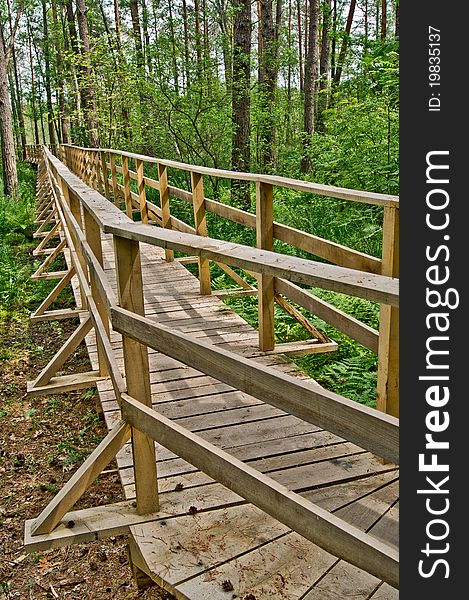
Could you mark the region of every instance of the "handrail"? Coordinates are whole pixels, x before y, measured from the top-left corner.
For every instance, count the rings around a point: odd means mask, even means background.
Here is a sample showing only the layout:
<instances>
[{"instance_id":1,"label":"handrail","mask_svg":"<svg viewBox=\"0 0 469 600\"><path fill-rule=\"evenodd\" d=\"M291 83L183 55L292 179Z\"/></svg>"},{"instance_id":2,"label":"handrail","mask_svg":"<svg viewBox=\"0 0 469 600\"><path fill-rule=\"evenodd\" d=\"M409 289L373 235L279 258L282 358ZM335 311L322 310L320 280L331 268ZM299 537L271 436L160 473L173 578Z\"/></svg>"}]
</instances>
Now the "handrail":
<instances>
[{"instance_id":1,"label":"handrail","mask_svg":"<svg viewBox=\"0 0 469 600\"><path fill-rule=\"evenodd\" d=\"M260 182L305 192L341 199L354 201L373 205L399 207L399 198L393 195L354 190L278 176L254 173L241 172L207 167L170 160L157 158L130 152L106 148L85 148L68 144L62 146L93 152L105 152L151 163L158 164L190 172L195 172L205 175L229 179L252 182Z\"/></svg>"},{"instance_id":2,"label":"handrail","mask_svg":"<svg viewBox=\"0 0 469 600\"><path fill-rule=\"evenodd\" d=\"M308 383L247 358L197 339L192 339L144 316L142 282L139 248L140 242L193 252L204 260L211 258L257 271L263 277L280 276L285 279L323 286L367 297L394 306L398 305L398 279L277 254L267 249L250 247L134 222L98 192L90 188L44 147L43 163L52 192L55 213L70 251L70 257L97 336L100 367L105 365L122 411L122 421L117 425L36 520L31 530L32 536L49 533L59 522L115 451L128 438L128 425L132 426L137 507L139 514L157 512L158 502L154 449L148 440L154 440L173 451L295 531L327 550L393 585L398 586L398 554L396 550L313 504L151 409L147 347L152 348L199 370L306 421L327 429L391 461L398 462L398 419L330 392L315 384ZM102 265L100 254L101 232L113 235L119 296L114 294ZM126 382L118 369L106 327L110 321L114 330L122 333Z\"/></svg>"}]
</instances>

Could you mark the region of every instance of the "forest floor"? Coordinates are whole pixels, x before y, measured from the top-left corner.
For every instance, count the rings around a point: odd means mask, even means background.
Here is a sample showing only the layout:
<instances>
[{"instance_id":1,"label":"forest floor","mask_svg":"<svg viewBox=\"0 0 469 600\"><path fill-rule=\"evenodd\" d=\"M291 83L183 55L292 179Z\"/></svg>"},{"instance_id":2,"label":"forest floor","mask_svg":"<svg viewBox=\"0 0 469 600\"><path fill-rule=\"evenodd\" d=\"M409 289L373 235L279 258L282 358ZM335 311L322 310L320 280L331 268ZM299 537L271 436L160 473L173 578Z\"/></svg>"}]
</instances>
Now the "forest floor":
<instances>
[{"instance_id":1,"label":"forest floor","mask_svg":"<svg viewBox=\"0 0 469 600\"><path fill-rule=\"evenodd\" d=\"M0 482L0 599L41 599L49 598L130 600L134 598L168 600L172 597L156 586L140 592L133 581L126 550L127 539L123 536L49 551L28 553L23 546L24 519L36 517L108 431L99 414L97 392L93 390L44 397L26 398L26 380L34 377L58 349L77 324L71 321L47 322L29 325L25 316L17 313L0 321ZM77 504L78 508L115 502L124 499L115 464L111 464ZM83 343L74 355L70 371L90 370L86 349Z\"/></svg>"}]
</instances>

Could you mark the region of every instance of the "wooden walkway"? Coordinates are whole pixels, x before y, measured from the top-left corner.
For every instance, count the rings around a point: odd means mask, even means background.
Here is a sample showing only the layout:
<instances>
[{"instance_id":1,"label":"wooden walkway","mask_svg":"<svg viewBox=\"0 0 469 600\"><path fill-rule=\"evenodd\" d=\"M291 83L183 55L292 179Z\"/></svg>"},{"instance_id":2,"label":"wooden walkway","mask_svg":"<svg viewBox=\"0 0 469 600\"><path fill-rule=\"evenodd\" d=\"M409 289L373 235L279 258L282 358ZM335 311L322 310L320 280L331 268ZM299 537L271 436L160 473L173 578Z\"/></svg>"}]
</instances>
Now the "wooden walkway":
<instances>
[{"instance_id":1,"label":"wooden walkway","mask_svg":"<svg viewBox=\"0 0 469 600\"><path fill-rule=\"evenodd\" d=\"M348 598L382 600L397 599L398 591L373 576L331 555L287 528L163 447L157 445L157 464L162 518L145 524L131 527L133 563L178 598L204 600L287 598L291 600L327 600ZM398 470L393 464L386 464L355 445L260 401L162 354L149 349L152 402L159 412L327 510L389 544L398 546ZM197 279L179 262L164 262L164 250L141 243L141 252L146 315L192 337L202 338L282 371L307 379L290 361L280 355L264 355L258 349L258 333L215 296L201 296ZM126 499L135 498L130 442L116 456ZM98 382L99 394L108 429L118 420L120 413L110 381ZM106 235L103 239L104 270L116 290L111 237ZM95 334L90 333L86 341L93 369L98 368ZM121 335L112 332L112 343L118 362L123 365Z\"/></svg>"}]
</instances>

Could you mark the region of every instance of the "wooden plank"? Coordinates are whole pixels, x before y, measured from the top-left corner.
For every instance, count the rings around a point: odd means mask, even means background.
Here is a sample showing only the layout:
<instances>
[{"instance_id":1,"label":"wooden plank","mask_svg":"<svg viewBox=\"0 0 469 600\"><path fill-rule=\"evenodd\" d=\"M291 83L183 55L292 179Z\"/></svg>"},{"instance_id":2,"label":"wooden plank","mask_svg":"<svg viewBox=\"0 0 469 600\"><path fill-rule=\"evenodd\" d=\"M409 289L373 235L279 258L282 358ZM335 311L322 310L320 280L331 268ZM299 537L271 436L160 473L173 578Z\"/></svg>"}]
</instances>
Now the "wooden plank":
<instances>
[{"instance_id":1,"label":"wooden plank","mask_svg":"<svg viewBox=\"0 0 469 600\"><path fill-rule=\"evenodd\" d=\"M95 387L96 383L104 379L100 376L98 371L91 371L87 372L79 373L63 376L52 377L48 384L37 387L33 386L32 382L27 382L27 395L30 397L53 394L56 394Z\"/></svg>"},{"instance_id":2,"label":"wooden plank","mask_svg":"<svg viewBox=\"0 0 469 600\"><path fill-rule=\"evenodd\" d=\"M148 210L145 190L144 173L144 163L140 160L136 160L137 176L137 182L139 202L140 207L141 221L142 223L147 224L148 222Z\"/></svg>"},{"instance_id":3,"label":"wooden plank","mask_svg":"<svg viewBox=\"0 0 469 600\"><path fill-rule=\"evenodd\" d=\"M100 266L103 267L103 258L101 236L101 231L99 226L92 216L88 208L83 208L84 217L84 221L86 240L90 247L90 249ZM109 337L109 318L106 301L101 295L99 288L96 284L96 277L90 277L90 282L91 294L101 322L104 328L103 335ZM107 363L104 356L105 352L98 335L98 358L100 374L104 376L108 375Z\"/></svg>"},{"instance_id":4,"label":"wooden plank","mask_svg":"<svg viewBox=\"0 0 469 600\"><path fill-rule=\"evenodd\" d=\"M191 339L174 330L119 308L112 308L111 313L111 321L115 330L132 336L149 346L189 365L213 377L311 423L321 426L377 454L394 462L398 463L398 420L375 410L318 387L279 372L256 362L200 340Z\"/></svg>"},{"instance_id":5,"label":"wooden plank","mask_svg":"<svg viewBox=\"0 0 469 600\"><path fill-rule=\"evenodd\" d=\"M113 201L115 206L119 209L119 191L117 185L117 172L116 168L115 155L111 151L110 156L110 163L111 175L113 195Z\"/></svg>"},{"instance_id":6,"label":"wooden plank","mask_svg":"<svg viewBox=\"0 0 469 600\"><path fill-rule=\"evenodd\" d=\"M144 314L144 303L139 243L114 236L114 247L119 298L119 302L122 307ZM142 514L157 512L159 507L154 442L136 427L132 431L132 442L134 462L137 502L137 513ZM138 399L143 405L151 406L151 394L147 347L124 334L123 339L124 362L127 388L129 393Z\"/></svg>"},{"instance_id":7,"label":"wooden plank","mask_svg":"<svg viewBox=\"0 0 469 600\"><path fill-rule=\"evenodd\" d=\"M130 428L127 423L120 421L106 436L73 475L37 518L31 528L31 535L47 534L51 532L83 494L107 465L114 459L115 455L130 437Z\"/></svg>"},{"instance_id":8,"label":"wooden plank","mask_svg":"<svg viewBox=\"0 0 469 600\"><path fill-rule=\"evenodd\" d=\"M196 230L196 235L207 237L207 231L204 190L203 183L203 178L201 174L191 171L191 181L194 218ZM199 270L200 291L201 295L210 295L211 291L210 272L210 264L208 259L200 255L198 264Z\"/></svg>"},{"instance_id":9,"label":"wooden plank","mask_svg":"<svg viewBox=\"0 0 469 600\"><path fill-rule=\"evenodd\" d=\"M353 598L357 600L367 600L379 584L379 580L367 573L349 564L339 561L325 575L319 582L314 585L301 600L336 600L339 598Z\"/></svg>"},{"instance_id":10,"label":"wooden plank","mask_svg":"<svg viewBox=\"0 0 469 600\"><path fill-rule=\"evenodd\" d=\"M49 533L37 535L30 533L36 520L30 519L25 521L24 547L28 552L49 550L49 549L67 546L73 544L81 544L113 536L128 535L132 526L147 522L158 518L158 514L138 515L132 501L125 501L117 503L67 512L53 531ZM73 527L68 526L72 523Z\"/></svg>"},{"instance_id":11,"label":"wooden plank","mask_svg":"<svg viewBox=\"0 0 469 600\"><path fill-rule=\"evenodd\" d=\"M277 292L287 297L307 310L325 321L340 331L351 337L374 352L378 352L378 331L370 327L311 293L288 281L276 278L275 281L275 288Z\"/></svg>"},{"instance_id":12,"label":"wooden plank","mask_svg":"<svg viewBox=\"0 0 469 600\"><path fill-rule=\"evenodd\" d=\"M355 296L395 306L399 303L398 280L380 275L361 272L356 270L312 261L222 241L164 229L145 226L138 223L122 225L103 223L104 233L110 233L162 247L168 247L189 254L196 254L208 259L215 260L266 275L270 275Z\"/></svg>"},{"instance_id":13,"label":"wooden plank","mask_svg":"<svg viewBox=\"0 0 469 600\"><path fill-rule=\"evenodd\" d=\"M200 512L195 519L187 515L165 520L163 525L157 522L153 522L141 527L132 528L132 533L139 539L152 539L152 544L141 544L141 551L151 571L164 578L165 583L174 586L181 582L187 581L202 573L208 582L212 579L209 572L226 562L262 547L268 542L285 537L288 529L252 505L244 505L222 508L207 512ZM319 500L322 493L326 494L330 501L328 505L333 511L354 499L358 499L369 491L368 480L361 480L356 482L353 493L349 495L343 495L344 485L329 486L315 492ZM277 569L268 567L265 571L261 569L253 569L261 578L278 573ZM290 548L300 555L299 547L289 535ZM378 486L380 480L388 475L374 477ZM229 579L218 574L217 581ZM250 565L256 565L257 561L250 559ZM308 582L314 582L314 578L308 577ZM255 592L259 593L260 589L257 585Z\"/></svg>"},{"instance_id":14,"label":"wooden plank","mask_svg":"<svg viewBox=\"0 0 469 600\"><path fill-rule=\"evenodd\" d=\"M274 322L274 279L272 275L261 273L258 278L258 310L259 332L259 348L263 351L268 351L273 350L275 345ZM273 252L273 189L271 185L258 182L256 186L256 240L258 248Z\"/></svg>"},{"instance_id":15,"label":"wooden plank","mask_svg":"<svg viewBox=\"0 0 469 600\"><path fill-rule=\"evenodd\" d=\"M396 551L310 502L297 495L271 479L193 434L123 393L123 416L132 426L137 426L160 443L211 476L215 476L219 482L254 504L298 533L334 555L364 569L394 586L398 584L398 555Z\"/></svg>"},{"instance_id":16,"label":"wooden plank","mask_svg":"<svg viewBox=\"0 0 469 600\"><path fill-rule=\"evenodd\" d=\"M107 164L104 151L100 151L101 171L102 178L104 187L104 191L105 197L109 200L111 199L110 194L109 182L109 178Z\"/></svg>"},{"instance_id":17,"label":"wooden plank","mask_svg":"<svg viewBox=\"0 0 469 600\"><path fill-rule=\"evenodd\" d=\"M335 264L346 267L372 273L381 273L381 260L377 258L323 238L301 231L280 223L274 222L274 227L273 234L275 238L309 253L327 260Z\"/></svg>"},{"instance_id":18,"label":"wooden plank","mask_svg":"<svg viewBox=\"0 0 469 600\"><path fill-rule=\"evenodd\" d=\"M158 172L159 184L158 186L160 197L162 227L168 229L172 229L168 184L168 173L167 168L163 165L158 164ZM169 249L165 249L165 255L166 261L170 262L174 260L174 252Z\"/></svg>"},{"instance_id":19,"label":"wooden plank","mask_svg":"<svg viewBox=\"0 0 469 600\"><path fill-rule=\"evenodd\" d=\"M48 321L53 320L63 320L71 318L76 318L85 317L89 312L79 309L60 309L58 310L52 310L43 312L38 315L34 314L30 316L30 322L33 323Z\"/></svg>"},{"instance_id":20,"label":"wooden plank","mask_svg":"<svg viewBox=\"0 0 469 600\"><path fill-rule=\"evenodd\" d=\"M338 344L335 342L320 342L317 340L314 339L310 340L277 344L276 344L275 349L267 354L283 354L287 356L298 356L310 354L333 352L338 351Z\"/></svg>"},{"instance_id":21,"label":"wooden plank","mask_svg":"<svg viewBox=\"0 0 469 600\"><path fill-rule=\"evenodd\" d=\"M399 308L392 306L380 305L380 319L378 357L377 408L387 413L399 417ZM399 211L394 208L385 208L384 212L383 233L383 243L382 274L392 277L399 277Z\"/></svg>"}]
</instances>

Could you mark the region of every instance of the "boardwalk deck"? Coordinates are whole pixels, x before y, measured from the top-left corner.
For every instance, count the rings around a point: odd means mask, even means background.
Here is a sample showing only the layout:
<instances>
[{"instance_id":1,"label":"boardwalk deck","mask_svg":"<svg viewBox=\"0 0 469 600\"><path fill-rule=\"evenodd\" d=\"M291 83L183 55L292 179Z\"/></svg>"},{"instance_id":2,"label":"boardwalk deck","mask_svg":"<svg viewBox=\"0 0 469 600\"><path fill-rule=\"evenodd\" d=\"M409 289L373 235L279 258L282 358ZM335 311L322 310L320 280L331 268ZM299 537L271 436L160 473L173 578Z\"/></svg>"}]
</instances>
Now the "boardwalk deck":
<instances>
[{"instance_id":1,"label":"boardwalk deck","mask_svg":"<svg viewBox=\"0 0 469 600\"><path fill-rule=\"evenodd\" d=\"M179 599L204 600L287 598L291 600L325 600L351 597L359 599L390 600L398 597L398 592L369 574L339 560L287 528L166 449L157 445L157 464L161 506L161 519L131 528L131 548L134 564ZM398 470L351 443L279 410L162 354L149 349L152 402L158 411L322 507L389 544L397 546L398 524ZM283 356L262 354L258 349L258 333L215 296L200 296L198 280L177 262L164 262L164 250L141 243L146 315L193 337L199 337L282 371L309 379ZM128 443L116 456L126 499L135 498L131 447ZM111 428L118 418L119 410L110 381L100 381L98 390L107 426ZM116 289L111 238L103 237L105 269L112 286ZM98 369L96 341L93 333L87 336L86 341L93 369ZM112 343L118 362L123 363L120 334L112 333Z\"/></svg>"}]
</instances>

